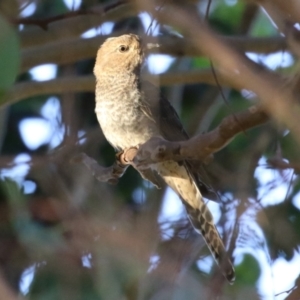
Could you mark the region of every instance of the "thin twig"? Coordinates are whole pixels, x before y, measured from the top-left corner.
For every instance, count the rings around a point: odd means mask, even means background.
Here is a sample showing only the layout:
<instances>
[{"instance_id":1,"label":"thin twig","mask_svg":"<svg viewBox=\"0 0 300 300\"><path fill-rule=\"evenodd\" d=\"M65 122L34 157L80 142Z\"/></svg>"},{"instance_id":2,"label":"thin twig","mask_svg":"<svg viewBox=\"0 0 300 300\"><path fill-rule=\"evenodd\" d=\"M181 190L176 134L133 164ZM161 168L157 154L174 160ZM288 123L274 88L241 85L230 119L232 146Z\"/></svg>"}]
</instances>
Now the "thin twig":
<instances>
[{"instance_id":1,"label":"thin twig","mask_svg":"<svg viewBox=\"0 0 300 300\"><path fill-rule=\"evenodd\" d=\"M22 24L25 25L33 25L38 26L45 30L49 30L48 29L49 24L64 19L72 18L81 15L86 15L99 14L99 13L92 9L81 9L76 11L72 11L51 17L40 19L30 17L24 18L12 19L9 21L13 24L18 25ZM128 1L122 0L117 1L117 2L107 5L103 8L103 13L105 13L122 5L128 3Z\"/></svg>"}]
</instances>

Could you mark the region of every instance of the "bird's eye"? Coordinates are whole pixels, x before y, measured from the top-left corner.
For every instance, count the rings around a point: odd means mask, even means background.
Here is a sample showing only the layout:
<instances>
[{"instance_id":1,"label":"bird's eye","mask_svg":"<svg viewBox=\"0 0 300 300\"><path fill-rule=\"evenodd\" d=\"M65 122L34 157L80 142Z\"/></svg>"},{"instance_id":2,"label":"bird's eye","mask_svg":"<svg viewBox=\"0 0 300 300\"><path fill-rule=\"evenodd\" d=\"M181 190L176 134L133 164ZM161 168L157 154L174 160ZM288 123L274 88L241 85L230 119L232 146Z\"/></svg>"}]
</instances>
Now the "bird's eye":
<instances>
[{"instance_id":1,"label":"bird's eye","mask_svg":"<svg viewBox=\"0 0 300 300\"><path fill-rule=\"evenodd\" d=\"M124 45L122 45L119 47L119 51L121 52L125 52L129 50L129 47Z\"/></svg>"}]
</instances>

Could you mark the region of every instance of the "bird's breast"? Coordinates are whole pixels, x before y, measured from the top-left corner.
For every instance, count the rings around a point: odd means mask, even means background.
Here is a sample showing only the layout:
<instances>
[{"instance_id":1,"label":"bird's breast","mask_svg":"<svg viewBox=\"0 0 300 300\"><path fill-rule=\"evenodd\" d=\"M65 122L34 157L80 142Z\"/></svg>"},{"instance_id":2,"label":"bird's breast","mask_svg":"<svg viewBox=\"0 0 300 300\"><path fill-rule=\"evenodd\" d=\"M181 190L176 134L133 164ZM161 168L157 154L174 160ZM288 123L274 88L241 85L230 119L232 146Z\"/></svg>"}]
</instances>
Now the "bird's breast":
<instances>
[{"instance_id":1,"label":"bird's breast","mask_svg":"<svg viewBox=\"0 0 300 300\"><path fill-rule=\"evenodd\" d=\"M123 89L118 91L115 90L109 93L96 93L96 110L97 118L99 122L106 139L110 142L112 146L120 150L141 144L145 142L152 137L158 135L158 128L155 122L147 116L145 114L141 108L141 95L138 90L127 91Z\"/></svg>"}]
</instances>

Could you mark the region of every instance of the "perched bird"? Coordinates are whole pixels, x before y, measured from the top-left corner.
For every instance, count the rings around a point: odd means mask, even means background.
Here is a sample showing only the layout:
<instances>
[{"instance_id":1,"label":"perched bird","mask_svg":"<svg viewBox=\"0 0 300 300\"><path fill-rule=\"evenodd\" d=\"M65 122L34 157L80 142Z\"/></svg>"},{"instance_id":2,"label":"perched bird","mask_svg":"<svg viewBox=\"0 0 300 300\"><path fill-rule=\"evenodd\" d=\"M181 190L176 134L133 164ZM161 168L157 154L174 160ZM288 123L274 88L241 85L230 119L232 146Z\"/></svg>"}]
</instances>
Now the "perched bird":
<instances>
[{"instance_id":1,"label":"perched bird","mask_svg":"<svg viewBox=\"0 0 300 300\"><path fill-rule=\"evenodd\" d=\"M143 81L140 75L141 67L144 61L145 51L140 38L133 34L128 34L117 37L108 38L98 50L94 71L96 79L96 107L95 111L102 130L109 143L118 151L124 150L144 143L152 137L158 136L170 141L187 140L188 136L184 130L177 114L169 102L159 93L157 88L150 83ZM208 193L207 187L200 180L191 163L187 161L177 162L171 160L151 165L151 169L141 175L147 179L156 183L153 171L157 172L164 180L180 197L186 209L191 222L196 230L200 231L215 259L220 266L224 275L231 284L235 278L235 272L218 232L213 222L213 216L205 204L200 190Z\"/></svg>"}]
</instances>

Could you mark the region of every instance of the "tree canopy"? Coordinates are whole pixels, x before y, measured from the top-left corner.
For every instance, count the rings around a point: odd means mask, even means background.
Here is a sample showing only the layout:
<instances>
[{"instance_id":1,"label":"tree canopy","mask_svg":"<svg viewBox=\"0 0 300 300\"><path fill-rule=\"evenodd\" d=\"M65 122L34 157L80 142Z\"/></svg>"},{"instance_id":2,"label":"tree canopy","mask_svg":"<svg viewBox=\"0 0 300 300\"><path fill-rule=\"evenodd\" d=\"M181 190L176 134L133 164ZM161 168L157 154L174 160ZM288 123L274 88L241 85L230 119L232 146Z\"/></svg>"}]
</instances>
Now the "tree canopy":
<instances>
[{"instance_id":1,"label":"tree canopy","mask_svg":"<svg viewBox=\"0 0 300 300\"><path fill-rule=\"evenodd\" d=\"M300 231L299 160L300 146L299 103L300 7L298 1L258 0L118 1L84 0L80 1L48 0L1 0L0 5L0 164L0 295L7 300L22 297L32 299L300 299L298 286L300 271L282 275L278 264L290 265L299 259ZM121 158L127 165L140 160L149 163L170 159L178 160L189 159L201 170L202 178L218 195L218 200L208 203L236 269L236 283L230 287L214 262L201 236L194 231L178 198L164 185L158 190L132 167L118 169L114 150L104 138L95 115L95 79L92 73L97 50L106 38L124 33L138 33L145 42L159 43L160 47L151 49L143 70L143 76L156 85L175 107L191 139L176 143L152 139L137 152L133 148ZM275 285L284 276L287 285Z\"/></svg>"}]
</instances>

